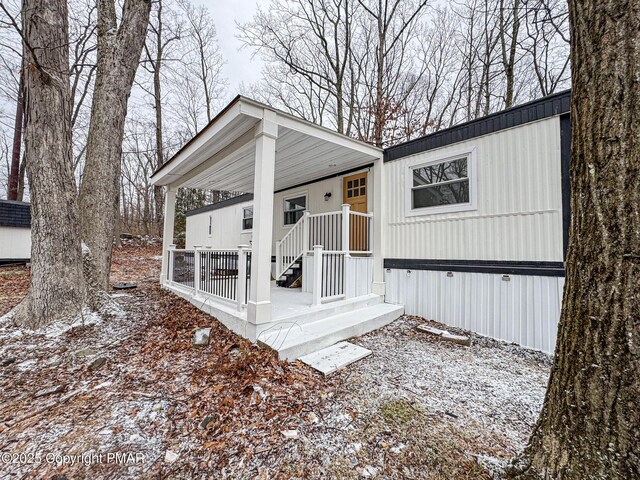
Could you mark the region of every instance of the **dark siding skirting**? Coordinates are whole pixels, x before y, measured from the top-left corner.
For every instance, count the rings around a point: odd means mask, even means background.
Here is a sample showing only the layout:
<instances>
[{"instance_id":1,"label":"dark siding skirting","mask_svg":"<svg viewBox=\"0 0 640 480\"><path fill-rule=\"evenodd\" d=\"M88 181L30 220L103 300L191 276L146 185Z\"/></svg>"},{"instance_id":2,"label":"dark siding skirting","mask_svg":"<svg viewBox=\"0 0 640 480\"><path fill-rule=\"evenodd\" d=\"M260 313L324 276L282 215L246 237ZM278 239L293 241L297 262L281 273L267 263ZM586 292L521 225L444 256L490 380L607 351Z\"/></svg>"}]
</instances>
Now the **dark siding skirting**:
<instances>
[{"instance_id":1,"label":"dark siding skirting","mask_svg":"<svg viewBox=\"0 0 640 480\"><path fill-rule=\"evenodd\" d=\"M8 259L0 258L0 265L24 265L30 262L30 259L18 259L10 258Z\"/></svg>"},{"instance_id":2,"label":"dark siding skirting","mask_svg":"<svg viewBox=\"0 0 640 480\"><path fill-rule=\"evenodd\" d=\"M563 262L543 262L509 261L466 260L428 259L401 259L389 258L384 260L384 268L391 269L444 271L520 275L545 276L562 277L565 275Z\"/></svg>"},{"instance_id":3,"label":"dark siding skirting","mask_svg":"<svg viewBox=\"0 0 640 480\"><path fill-rule=\"evenodd\" d=\"M384 152L384 161L387 162L448 145L456 143L550 117L570 112L570 90L558 93L498 112L490 115L439 131L429 135L388 148Z\"/></svg>"}]
</instances>

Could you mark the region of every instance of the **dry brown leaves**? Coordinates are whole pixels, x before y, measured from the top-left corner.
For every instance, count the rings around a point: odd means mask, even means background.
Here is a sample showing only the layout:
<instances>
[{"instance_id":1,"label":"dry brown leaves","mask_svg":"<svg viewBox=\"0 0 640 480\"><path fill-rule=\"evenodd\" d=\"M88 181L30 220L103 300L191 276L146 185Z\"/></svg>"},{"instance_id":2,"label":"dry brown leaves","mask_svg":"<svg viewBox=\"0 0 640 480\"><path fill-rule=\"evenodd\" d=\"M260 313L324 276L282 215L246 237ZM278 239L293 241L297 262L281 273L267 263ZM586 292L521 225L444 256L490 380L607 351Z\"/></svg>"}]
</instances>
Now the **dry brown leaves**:
<instances>
[{"instance_id":1,"label":"dry brown leaves","mask_svg":"<svg viewBox=\"0 0 640 480\"><path fill-rule=\"evenodd\" d=\"M4 315L17 305L25 295L29 286L29 271L27 267L23 266L4 266L0 268L0 316Z\"/></svg>"},{"instance_id":2,"label":"dry brown leaves","mask_svg":"<svg viewBox=\"0 0 640 480\"><path fill-rule=\"evenodd\" d=\"M21 335L18 341L0 340L0 360L12 360L11 364L0 367L0 390L4 398L0 410L0 451L14 453L34 450L33 438L42 438L37 448L67 452L83 452L90 449L143 451L146 464L127 468L119 465L94 465L91 469L94 478L192 478L195 472L216 477L240 459L248 463L261 464L283 447L290 448L280 432L284 429L295 429L304 422L306 413L319 406L323 386L320 377L305 366L279 361L273 352L259 348L229 331L224 326L189 303L158 288L160 247L127 247L114 250L112 282L136 282L139 287L116 300L127 309L127 318L108 320L113 333L104 333L104 324L73 329L58 339L49 340L40 335ZM31 468L16 468L16 474L38 477L55 474L84 475L85 467L40 464ZM194 329L211 326L211 341L208 347L195 347L191 345ZM154 447L128 446L127 439L133 436L154 439ZM179 459L172 463L164 463L165 450L176 452ZM94 370L89 365L99 356L107 359L105 366ZM13 278L20 278L20 286L29 282L25 270ZM97 351L86 359L77 353L89 348ZM257 467L251 467L252 475L259 473ZM102 437L105 431L110 432L109 440ZM157 406L158 415L148 415ZM44 389L51 389L51 393L40 394ZM64 434L51 434L62 429Z\"/></svg>"}]
</instances>

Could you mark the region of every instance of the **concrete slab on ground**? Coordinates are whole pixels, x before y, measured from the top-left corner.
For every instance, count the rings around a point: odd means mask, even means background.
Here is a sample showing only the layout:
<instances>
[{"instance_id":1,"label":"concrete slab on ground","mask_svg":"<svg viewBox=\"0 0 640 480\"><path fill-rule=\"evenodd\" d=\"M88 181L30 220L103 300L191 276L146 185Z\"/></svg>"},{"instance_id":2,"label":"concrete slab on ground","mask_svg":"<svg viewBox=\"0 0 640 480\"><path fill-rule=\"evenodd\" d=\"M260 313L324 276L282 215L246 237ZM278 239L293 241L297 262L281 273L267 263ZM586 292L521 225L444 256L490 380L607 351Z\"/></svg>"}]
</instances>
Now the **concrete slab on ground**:
<instances>
[{"instance_id":1,"label":"concrete slab on ground","mask_svg":"<svg viewBox=\"0 0 640 480\"><path fill-rule=\"evenodd\" d=\"M315 352L299 357L299 360L326 375L334 372L339 369L343 368L350 364L368 356L372 351L349 342L343 341Z\"/></svg>"}]
</instances>

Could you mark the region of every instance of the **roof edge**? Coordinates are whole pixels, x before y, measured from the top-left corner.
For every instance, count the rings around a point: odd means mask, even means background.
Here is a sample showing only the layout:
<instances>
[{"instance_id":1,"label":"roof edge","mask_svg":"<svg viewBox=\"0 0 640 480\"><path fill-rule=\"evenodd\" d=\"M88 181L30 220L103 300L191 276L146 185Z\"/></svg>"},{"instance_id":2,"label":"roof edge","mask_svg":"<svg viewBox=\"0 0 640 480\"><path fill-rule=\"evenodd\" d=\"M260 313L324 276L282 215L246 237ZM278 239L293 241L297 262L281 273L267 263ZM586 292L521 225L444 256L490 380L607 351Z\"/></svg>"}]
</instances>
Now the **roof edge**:
<instances>
[{"instance_id":1,"label":"roof edge","mask_svg":"<svg viewBox=\"0 0 640 480\"><path fill-rule=\"evenodd\" d=\"M195 209L189 210L185 212L185 216L187 217L206 212L213 211L231 206L249 201L252 201L254 197L254 193L247 193L242 195L241 195L200 207Z\"/></svg>"},{"instance_id":2,"label":"roof edge","mask_svg":"<svg viewBox=\"0 0 640 480\"><path fill-rule=\"evenodd\" d=\"M384 154L384 161L388 162L426 151L471 139L558 115L569 113L571 90L566 90L540 98L479 118L450 127L385 149Z\"/></svg>"}]
</instances>

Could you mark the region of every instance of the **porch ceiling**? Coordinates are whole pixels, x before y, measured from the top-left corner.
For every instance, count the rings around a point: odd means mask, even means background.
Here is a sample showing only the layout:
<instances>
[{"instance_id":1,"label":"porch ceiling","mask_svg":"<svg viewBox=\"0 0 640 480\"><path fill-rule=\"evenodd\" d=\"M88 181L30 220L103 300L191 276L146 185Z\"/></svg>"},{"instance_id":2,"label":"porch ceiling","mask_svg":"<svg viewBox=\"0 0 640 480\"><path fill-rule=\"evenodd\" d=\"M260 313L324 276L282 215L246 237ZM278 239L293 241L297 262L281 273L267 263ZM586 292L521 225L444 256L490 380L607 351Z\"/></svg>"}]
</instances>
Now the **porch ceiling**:
<instances>
[{"instance_id":1,"label":"porch ceiling","mask_svg":"<svg viewBox=\"0 0 640 480\"><path fill-rule=\"evenodd\" d=\"M252 192L254 184L255 142L254 133L266 110L276 112L278 128L278 137L276 141L275 190L285 189L298 184L369 164L382 157L382 150L329 130L243 97L237 97L228 107L150 178L153 184L180 187Z\"/></svg>"}]
</instances>

